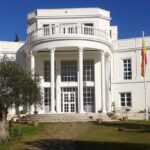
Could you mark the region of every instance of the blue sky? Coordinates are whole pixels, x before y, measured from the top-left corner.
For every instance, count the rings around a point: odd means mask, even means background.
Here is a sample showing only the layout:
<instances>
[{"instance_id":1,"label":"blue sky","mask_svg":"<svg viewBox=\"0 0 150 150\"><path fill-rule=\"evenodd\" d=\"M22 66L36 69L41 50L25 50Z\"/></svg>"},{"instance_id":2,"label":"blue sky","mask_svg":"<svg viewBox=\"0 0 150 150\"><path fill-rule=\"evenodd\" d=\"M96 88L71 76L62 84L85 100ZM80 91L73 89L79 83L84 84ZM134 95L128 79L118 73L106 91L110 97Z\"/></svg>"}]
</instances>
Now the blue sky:
<instances>
[{"instance_id":1,"label":"blue sky","mask_svg":"<svg viewBox=\"0 0 150 150\"><path fill-rule=\"evenodd\" d=\"M141 36L144 29L145 33L145 36L150 36L150 0L0 0L0 20L1 18L0 25L0 41L9 40L9 41L13 41L15 37L16 32L19 36L20 40L25 40L26 38L27 20L27 13L31 12L38 8L66 8L87 7L99 7L103 9L109 10L111 12L112 22L111 20L111 25L118 25L119 33L119 38L132 38Z\"/></svg>"}]
</instances>

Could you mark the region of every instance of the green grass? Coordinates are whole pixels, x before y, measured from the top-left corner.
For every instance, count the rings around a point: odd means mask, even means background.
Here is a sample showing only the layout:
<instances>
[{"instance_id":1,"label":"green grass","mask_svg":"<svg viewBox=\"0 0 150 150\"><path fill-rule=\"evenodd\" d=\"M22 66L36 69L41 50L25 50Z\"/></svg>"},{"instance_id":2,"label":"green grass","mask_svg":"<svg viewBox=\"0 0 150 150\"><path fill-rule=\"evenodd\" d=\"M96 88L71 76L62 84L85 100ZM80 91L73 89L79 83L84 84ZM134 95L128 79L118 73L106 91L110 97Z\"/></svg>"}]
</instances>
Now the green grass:
<instances>
[{"instance_id":1,"label":"green grass","mask_svg":"<svg viewBox=\"0 0 150 150\"><path fill-rule=\"evenodd\" d=\"M0 143L0 150L9 150L9 149L11 150L12 148L12 146L17 147L17 145L21 143L22 146L22 142L29 139L30 136L32 139L33 135L39 134L42 129L44 129L45 125L46 124L40 124L39 126L35 127L34 127L31 125L24 124L14 123L12 128L11 130L11 134L12 134L9 141L5 143ZM21 136L14 135L14 130L16 129L23 135Z\"/></svg>"},{"instance_id":2,"label":"green grass","mask_svg":"<svg viewBox=\"0 0 150 150\"><path fill-rule=\"evenodd\" d=\"M94 148L92 149L96 150L100 149L111 150L150 150L150 122L140 121L131 121L127 122L120 122L108 123L104 123L101 125L100 126L95 124L96 125L87 125L89 126L87 132L86 132L82 135L80 135L80 138L78 144L78 148L82 149L82 150L86 149L87 150Z\"/></svg>"},{"instance_id":3,"label":"green grass","mask_svg":"<svg viewBox=\"0 0 150 150\"><path fill-rule=\"evenodd\" d=\"M38 148L42 150L60 150L58 149L70 150L74 149L81 150L150 150L150 121L130 121L126 122L109 122L101 124L97 124L96 122L82 123L41 123L38 127L34 127L30 125L16 124L13 125L13 129L17 127L22 134L22 137L13 137L9 142L0 144L0 150L21 150Z\"/></svg>"}]
</instances>

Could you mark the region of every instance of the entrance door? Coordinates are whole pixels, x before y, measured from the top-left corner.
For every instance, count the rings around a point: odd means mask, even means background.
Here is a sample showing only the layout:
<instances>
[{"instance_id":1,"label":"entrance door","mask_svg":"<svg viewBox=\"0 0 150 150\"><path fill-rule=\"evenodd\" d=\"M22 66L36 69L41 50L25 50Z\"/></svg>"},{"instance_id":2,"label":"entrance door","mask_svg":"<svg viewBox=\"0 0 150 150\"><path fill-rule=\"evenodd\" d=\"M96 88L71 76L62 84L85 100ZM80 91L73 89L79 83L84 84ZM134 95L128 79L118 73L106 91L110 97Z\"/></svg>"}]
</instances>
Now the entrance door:
<instances>
[{"instance_id":1,"label":"entrance door","mask_svg":"<svg viewBox=\"0 0 150 150\"><path fill-rule=\"evenodd\" d=\"M63 92L63 112L68 112L69 113L76 112L76 96L75 92Z\"/></svg>"}]
</instances>

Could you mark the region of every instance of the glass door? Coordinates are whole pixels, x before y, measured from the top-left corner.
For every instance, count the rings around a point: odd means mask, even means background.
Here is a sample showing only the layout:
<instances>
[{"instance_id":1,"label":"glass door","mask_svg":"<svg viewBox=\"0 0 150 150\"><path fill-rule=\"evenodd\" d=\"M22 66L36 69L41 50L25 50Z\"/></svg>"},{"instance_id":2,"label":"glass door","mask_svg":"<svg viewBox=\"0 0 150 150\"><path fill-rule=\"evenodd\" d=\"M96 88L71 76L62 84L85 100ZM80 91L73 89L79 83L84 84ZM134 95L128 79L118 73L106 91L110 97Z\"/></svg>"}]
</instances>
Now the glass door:
<instances>
[{"instance_id":1,"label":"glass door","mask_svg":"<svg viewBox=\"0 0 150 150\"><path fill-rule=\"evenodd\" d=\"M76 96L75 92L63 92L63 112L66 112L71 113L76 111Z\"/></svg>"}]
</instances>

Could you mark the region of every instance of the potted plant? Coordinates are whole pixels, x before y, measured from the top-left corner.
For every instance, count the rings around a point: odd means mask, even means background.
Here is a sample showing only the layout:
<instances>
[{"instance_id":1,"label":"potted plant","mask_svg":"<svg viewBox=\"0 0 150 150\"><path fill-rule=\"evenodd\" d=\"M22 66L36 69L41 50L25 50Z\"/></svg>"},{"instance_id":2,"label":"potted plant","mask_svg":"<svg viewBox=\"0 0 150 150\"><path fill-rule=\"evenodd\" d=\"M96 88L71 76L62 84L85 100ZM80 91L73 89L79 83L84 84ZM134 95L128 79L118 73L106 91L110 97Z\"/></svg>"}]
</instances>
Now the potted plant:
<instances>
[{"instance_id":1,"label":"potted plant","mask_svg":"<svg viewBox=\"0 0 150 150\"><path fill-rule=\"evenodd\" d=\"M124 110L126 115L124 116L123 117L123 121L128 121L128 117L127 113L132 109L129 107L124 107Z\"/></svg>"},{"instance_id":2,"label":"potted plant","mask_svg":"<svg viewBox=\"0 0 150 150\"><path fill-rule=\"evenodd\" d=\"M112 102L112 112L107 115L111 118L111 120L117 119L116 118L116 107L115 102Z\"/></svg>"}]
</instances>

